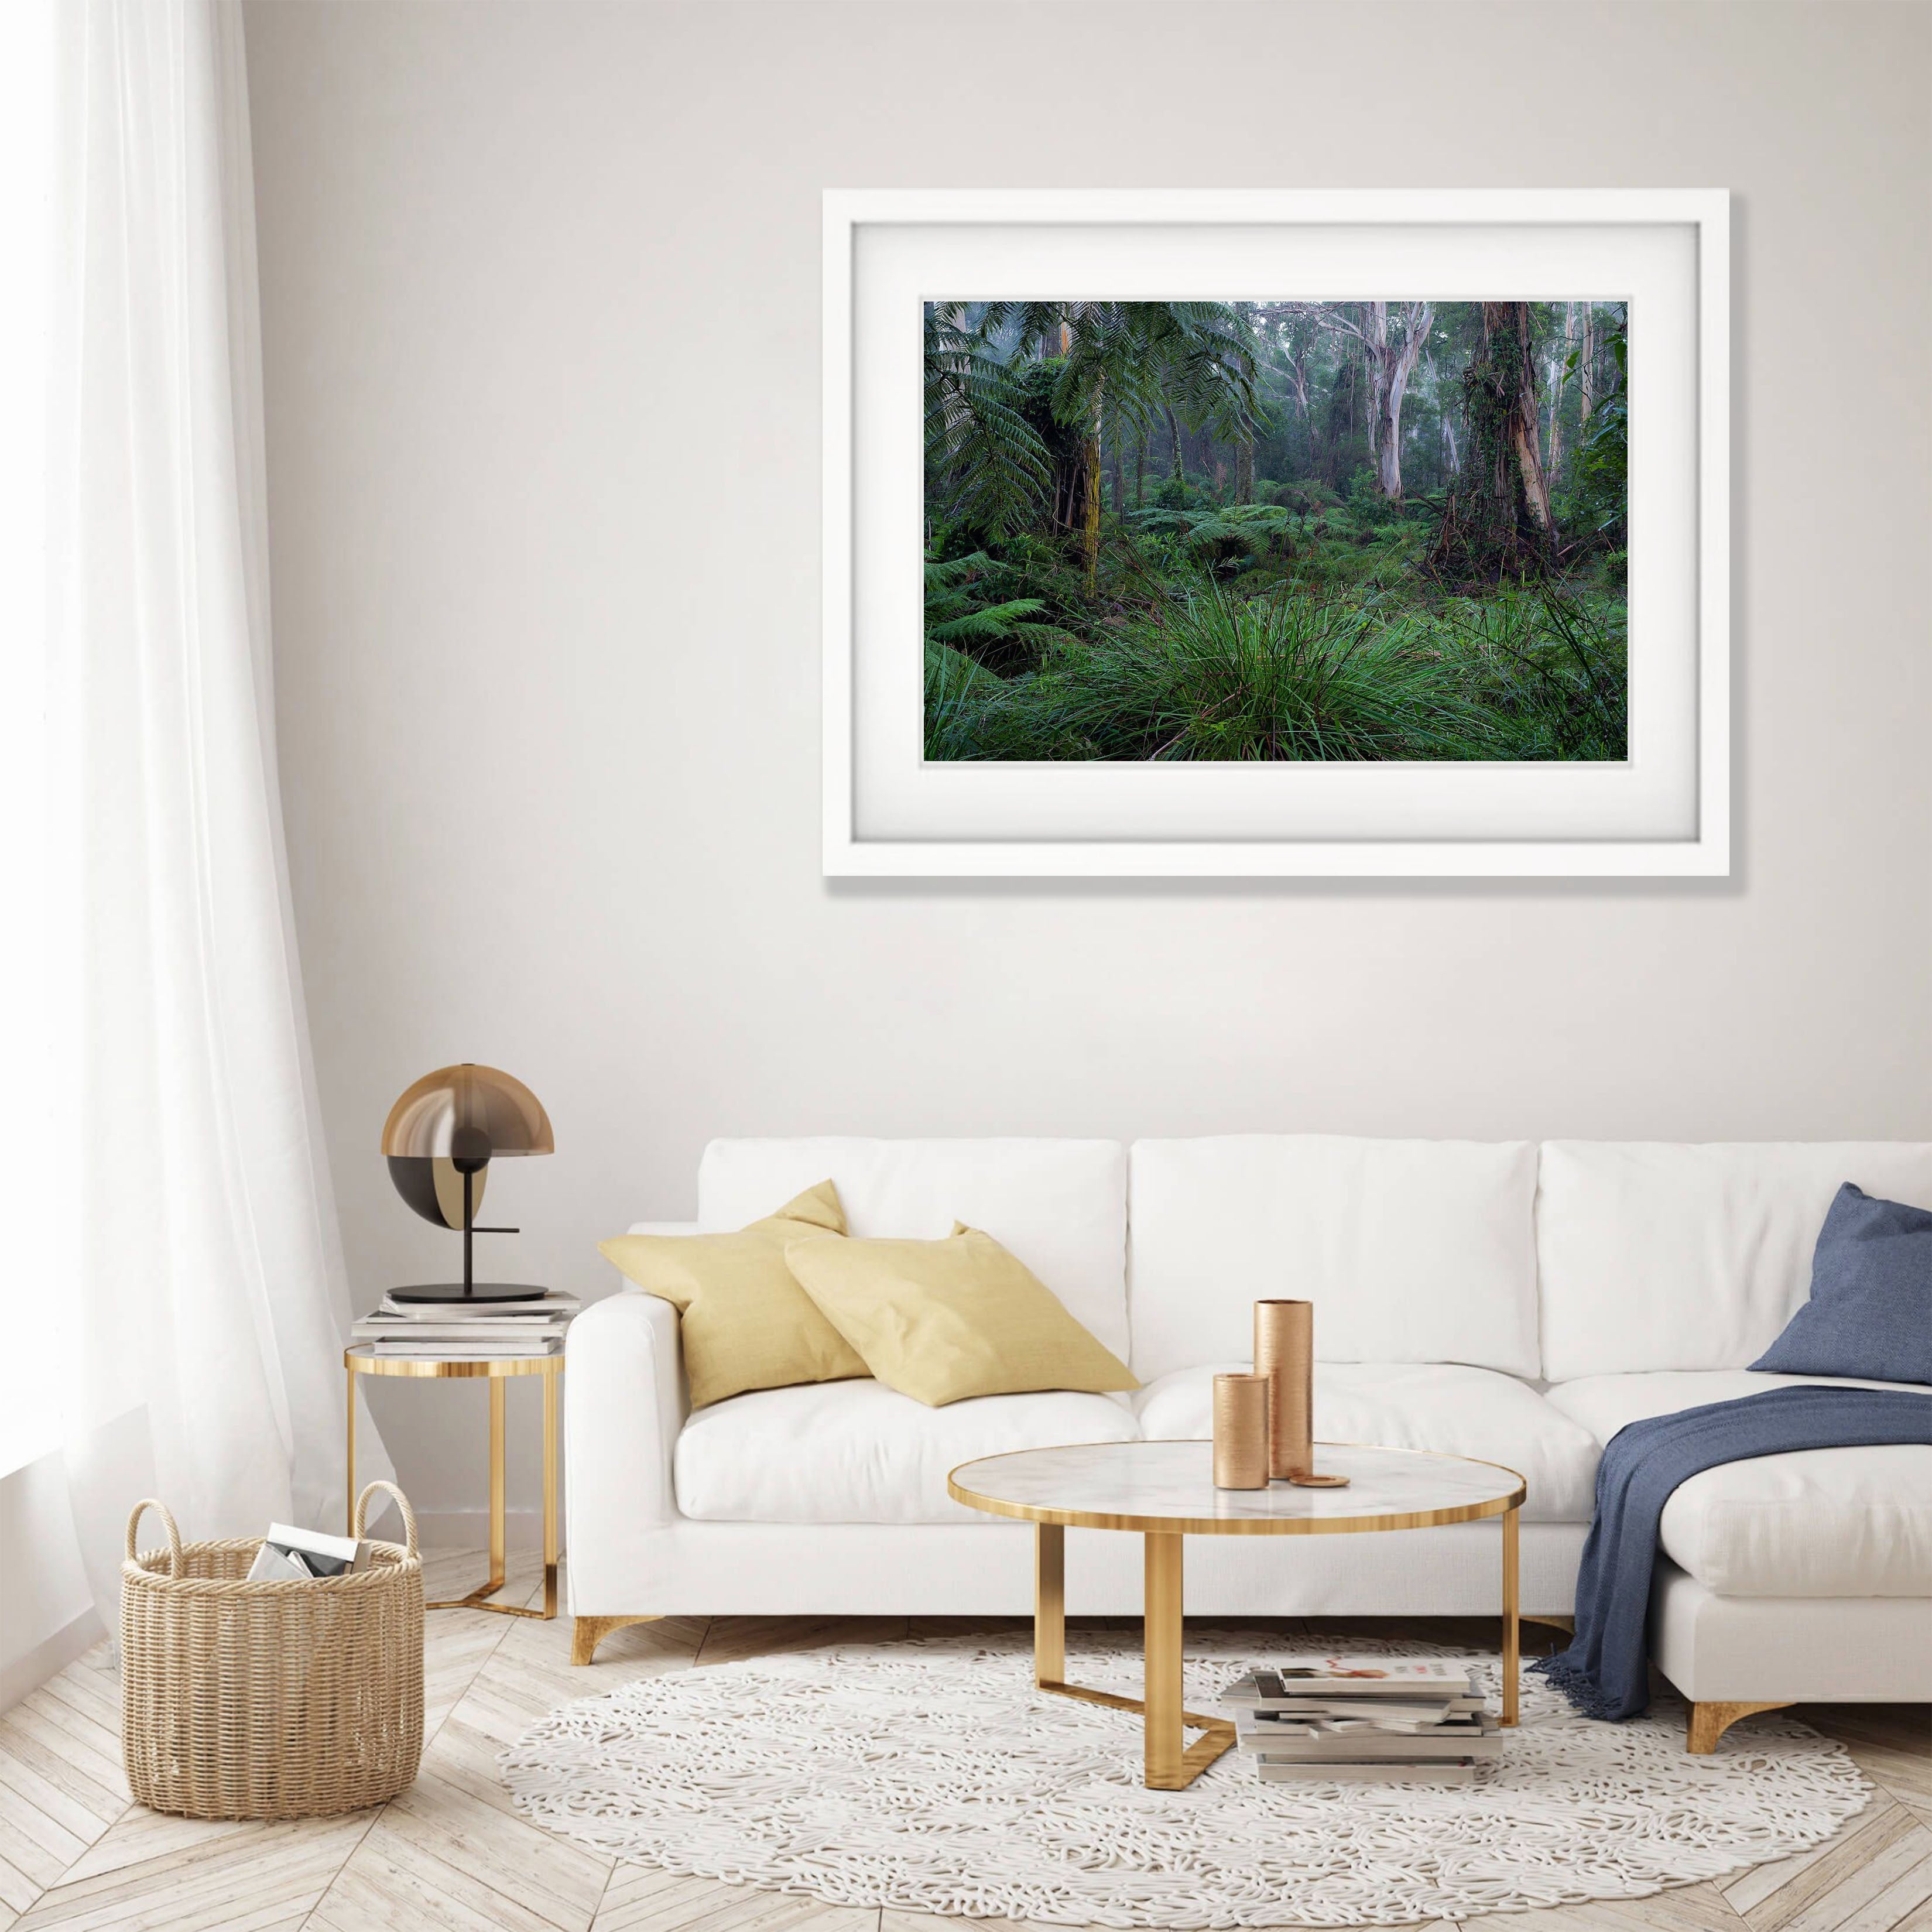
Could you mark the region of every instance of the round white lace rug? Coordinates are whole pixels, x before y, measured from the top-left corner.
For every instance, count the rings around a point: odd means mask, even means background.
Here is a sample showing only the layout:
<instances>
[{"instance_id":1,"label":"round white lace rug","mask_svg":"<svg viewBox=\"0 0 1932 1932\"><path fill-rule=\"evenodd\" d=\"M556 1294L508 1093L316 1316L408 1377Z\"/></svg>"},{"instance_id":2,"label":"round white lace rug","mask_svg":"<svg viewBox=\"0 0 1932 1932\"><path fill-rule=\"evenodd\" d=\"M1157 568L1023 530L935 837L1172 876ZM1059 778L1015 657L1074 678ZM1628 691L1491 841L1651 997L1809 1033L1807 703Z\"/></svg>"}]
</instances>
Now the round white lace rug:
<instances>
[{"instance_id":1,"label":"round white lace rug","mask_svg":"<svg viewBox=\"0 0 1932 1932\"><path fill-rule=\"evenodd\" d=\"M1066 1924L1174 1928L1392 1924L1639 1895L1721 1876L1819 1844L1865 1804L1869 1787L1841 1747L1792 1720L1759 1720L1705 1758L1684 1753L1681 1708L1616 1725L1581 1719L1538 1677L1523 1678L1522 1726L1474 1786L1268 1784L1233 1750L1182 1792L1144 1788L1138 1718L1035 1690L1026 1640L940 1638L821 1651L652 1676L555 1712L502 1755L505 1778L520 1808L537 1822L602 1852L682 1874L812 1895L835 1904ZM1190 1636L1185 1682L1189 1708L1206 1710L1230 1678L1321 1642L1253 1634ZM1069 1676L1088 1686L1138 1694L1137 1636L1069 1633ZM1441 1646L1354 1641L1349 1655L1431 1654L1468 1660L1495 1694L1497 1658Z\"/></svg>"}]
</instances>

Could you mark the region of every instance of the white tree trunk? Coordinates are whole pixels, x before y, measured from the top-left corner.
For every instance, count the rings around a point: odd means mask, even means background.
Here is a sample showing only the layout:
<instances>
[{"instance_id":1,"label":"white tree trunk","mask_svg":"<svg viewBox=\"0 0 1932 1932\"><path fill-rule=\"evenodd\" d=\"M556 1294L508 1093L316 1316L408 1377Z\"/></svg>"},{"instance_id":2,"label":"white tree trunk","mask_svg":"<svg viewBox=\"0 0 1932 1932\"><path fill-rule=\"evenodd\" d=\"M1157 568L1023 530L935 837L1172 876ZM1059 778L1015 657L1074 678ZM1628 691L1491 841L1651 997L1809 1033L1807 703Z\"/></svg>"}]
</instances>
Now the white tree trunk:
<instances>
[{"instance_id":1,"label":"white tree trunk","mask_svg":"<svg viewBox=\"0 0 1932 1932\"><path fill-rule=\"evenodd\" d=\"M1370 340L1373 386L1373 422L1376 426L1371 438L1382 494L1395 504L1402 502L1401 469L1401 412L1405 394L1432 320L1432 304L1426 302L1410 304L1404 340L1399 349L1390 347L1387 335L1386 303L1373 304Z\"/></svg>"},{"instance_id":2,"label":"white tree trunk","mask_svg":"<svg viewBox=\"0 0 1932 1932\"><path fill-rule=\"evenodd\" d=\"M1387 303L1376 301L1366 305L1368 309L1365 358L1370 388L1367 430L1370 461L1387 495L1383 457L1389 354L1387 331Z\"/></svg>"},{"instance_id":3,"label":"white tree trunk","mask_svg":"<svg viewBox=\"0 0 1932 1932\"><path fill-rule=\"evenodd\" d=\"M1526 499L1533 520L1546 533L1553 528L1546 476L1539 451L1536 419L1534 413L1526 410L1519 412L1515 440L1516 456L1524 486Z\"/></svg>"},{"instance_id":4,"label":"white tree trunk","mask_svg":"<svg viewBox=\"0 0 1932 1932\"><path fill-rule=\"evenodd\" d=\"M1595 352L1595 333L1593 304L1586 303L1584 308L1582 352L1580 356L1580 392L1582 422L1586 426L1594 409L1594 364Z\"/></svg>"},{"instance_id":5,"label":"white tree trunk","mask_svg":"<svg viewBox=\"0 0 1932 1932\"><path fill-rule=\"evenodd\" d=\"M1315 437L1305 367L1305 349L1292 357L1289 367L1294 385L1296 400L1308 442L1308 460L1311 473L1316 462Z\"/></svg>"},{"instance_id":6,"label":"white tree trunk","mask_svg":"<svg viewBox=\"0 0 1932 1932\"><path fill-rule=\"evenodd\" d=\"M1562 458L1562 436L1561 411L1564 387L1564 375L1574 334L1575 304L1566 303L1565 329L1562 349L1557 356L1555 374L1552 382L1548 438L1547 476L1552 480L1558 475Z\"/></svg>"}]
</instances>

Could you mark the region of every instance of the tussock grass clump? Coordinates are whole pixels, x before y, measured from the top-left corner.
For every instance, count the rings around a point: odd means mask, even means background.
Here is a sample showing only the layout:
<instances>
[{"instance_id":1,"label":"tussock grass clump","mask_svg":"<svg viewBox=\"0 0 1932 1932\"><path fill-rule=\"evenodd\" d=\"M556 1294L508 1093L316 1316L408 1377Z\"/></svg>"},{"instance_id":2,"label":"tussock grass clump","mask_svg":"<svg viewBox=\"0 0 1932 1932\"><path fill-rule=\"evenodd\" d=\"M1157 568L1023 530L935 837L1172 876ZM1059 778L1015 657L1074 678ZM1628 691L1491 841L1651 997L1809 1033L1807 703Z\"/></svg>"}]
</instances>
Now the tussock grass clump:
<instances>
[{"instance_id":1,"label":"tussock grass clump","mask_svg":"<svg viewBox=\"0 0 1932 1932\"><path fill-rule=\"evenodd\" d=\"M1010 596L961 620L955 606L940 602L926 645L926 757L932 760L1615 760L1625 756L1627 683L1622 605L1546 586L1489 599L1415 601L1395 581L1407 537L1366 550L1334 545L1334 560L1380 566L1327 571L1318 558L1204 566L1156 586L1130 572L1144 600L1076 632L1045 625ZM1006 650L1024 639L1024 669L987 662L986 625L1018 633L998 640Z\"/></svg>"},{"instance_id":2,"label":"tussock grass clump","mask_svg":"<svg viewBox=\"0 0 1932 1932\"><path fill-rule=\"evenodd\" d=\"M1442 622L1472 668L1472 690L1501 722L1512 747L1508 755L1518 760L1618 760L1628 755L1627 655L1622 604L1606 607L1547 585L1532 592L1508 593L1490 602L1459 601L1446 611Z\"/></svg>"},{"instance_id":3,"label":"tussock grass clump","mask_svg":"<svg viewBox=\"0 0 1932 1932\"><path fill-rule=\"evenodd\" d=\"M1197 581L1169 608L1114 633L1053 650L1023 700L1036 732L1044 727L1056 740L1092 747L1085 755L1106 760L1353 760L1494 755L1484 716L1416 646L1423 628L1418 619L1312 598L1286 586L1266 598L1250 599L1209 575Z\"/></svg>"}]
</instances>

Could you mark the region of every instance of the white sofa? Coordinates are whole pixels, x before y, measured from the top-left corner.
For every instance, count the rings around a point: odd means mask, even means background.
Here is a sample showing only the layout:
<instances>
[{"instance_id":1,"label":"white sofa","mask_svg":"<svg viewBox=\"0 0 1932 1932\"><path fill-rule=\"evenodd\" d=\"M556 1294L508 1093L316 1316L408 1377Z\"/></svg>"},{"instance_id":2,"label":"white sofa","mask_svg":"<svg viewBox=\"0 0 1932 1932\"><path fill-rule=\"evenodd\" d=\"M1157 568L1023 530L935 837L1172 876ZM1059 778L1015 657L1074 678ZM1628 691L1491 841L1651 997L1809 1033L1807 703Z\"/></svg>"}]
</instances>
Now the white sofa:
<instances>
[{"instance_id":1,"label":"white sofa","mask_svg":"<svg viewBox=\"0 0 1932 1932\"><path fill-rule=\"evenodd\" d=\"M1568 1613L1602 1446L1627 1421L1801 1379L1746 1372L1808 1294L1812 1244L1839 1184L1932 1207L1932 1144L1465 1142L1250 1136L1180 1140L718 1140L702 1159L695 1224L639 1223L638 1232L735 1229L831 1176L856 1237L939 1237L962 1219L1006 1244L1142 1379L1132 1396L1054 1393L983 1399L932 1410L868 1380L756 1392L690 1412L673 1307L634 1290L596 1303L569 1329L566 1416L568 1586L580 1662L616 1624L656 1615L709 1613L1024 1613L1033 1602L1028 1527L968 1510L946 1496L946 1472L971 1457L1022 1446L1208 1434L1211 1376L1247 1360L1253 1300L1288 1294L1316 1303L1317 1436L1466 1453L1522 1473L1521 1607L1528 1616ZM1932 1700L1932 1446L1792 1453L1708 1472L1681 1487L1664 1515L1652 1646L1659 1667L1695 1706L1706 1742L1741 1708L1804 1700ZM1495 1522L1369 1537L1196 1538L1189 1550L1186 1608L1194 1615L1496 1614L1501 1534ZM1066 1594L1072 1613L1137 1613L1142 1600L1139 1538L1097 1532L1068 1538Z\"/></svg>"}]
</instances>

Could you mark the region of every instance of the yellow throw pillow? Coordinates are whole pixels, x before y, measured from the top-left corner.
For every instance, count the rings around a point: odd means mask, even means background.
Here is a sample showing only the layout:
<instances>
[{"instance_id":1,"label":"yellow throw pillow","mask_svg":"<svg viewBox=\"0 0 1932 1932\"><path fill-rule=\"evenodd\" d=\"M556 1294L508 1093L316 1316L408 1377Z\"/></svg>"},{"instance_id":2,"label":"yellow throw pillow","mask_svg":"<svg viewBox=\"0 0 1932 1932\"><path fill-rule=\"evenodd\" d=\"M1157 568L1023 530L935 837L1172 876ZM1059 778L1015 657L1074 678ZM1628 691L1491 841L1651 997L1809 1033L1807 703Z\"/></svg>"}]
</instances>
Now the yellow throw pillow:
<instances>
[{"instance_id":1,"label":"yellow throw pillow","mask_svg":"<svg viewBox=\"0 0 1932 1932\"><path fill-rule=\"evenodd\" d=\"M639 1287L679 1308L683 1359L694 1408L748 1390L867 1376L866 1364L802 1290L788 1264L788 1249L843 1246L847 1224L835 1186L830 1179L738 1232L687 1236L624 1235L602 1242L598 1250Z\"/></svg>"},{"instance_id":2,"label":"yellow throw pillow","mask_svg":"<svg viewBox=\"0 0 1932 1932\"><path fill-rule=\"evenodd\" d=\"M1124 1365L1072 1317L1058 1299L1020 1262L988 1234L958 1226L947 1240L799 1240L788 1246L784 1258L806 1292L879 1381L932 1407L970 1397L1052 1390L1097 1392L1136 1389L1140 1385Z\"/></svg>"}]
</instances>

